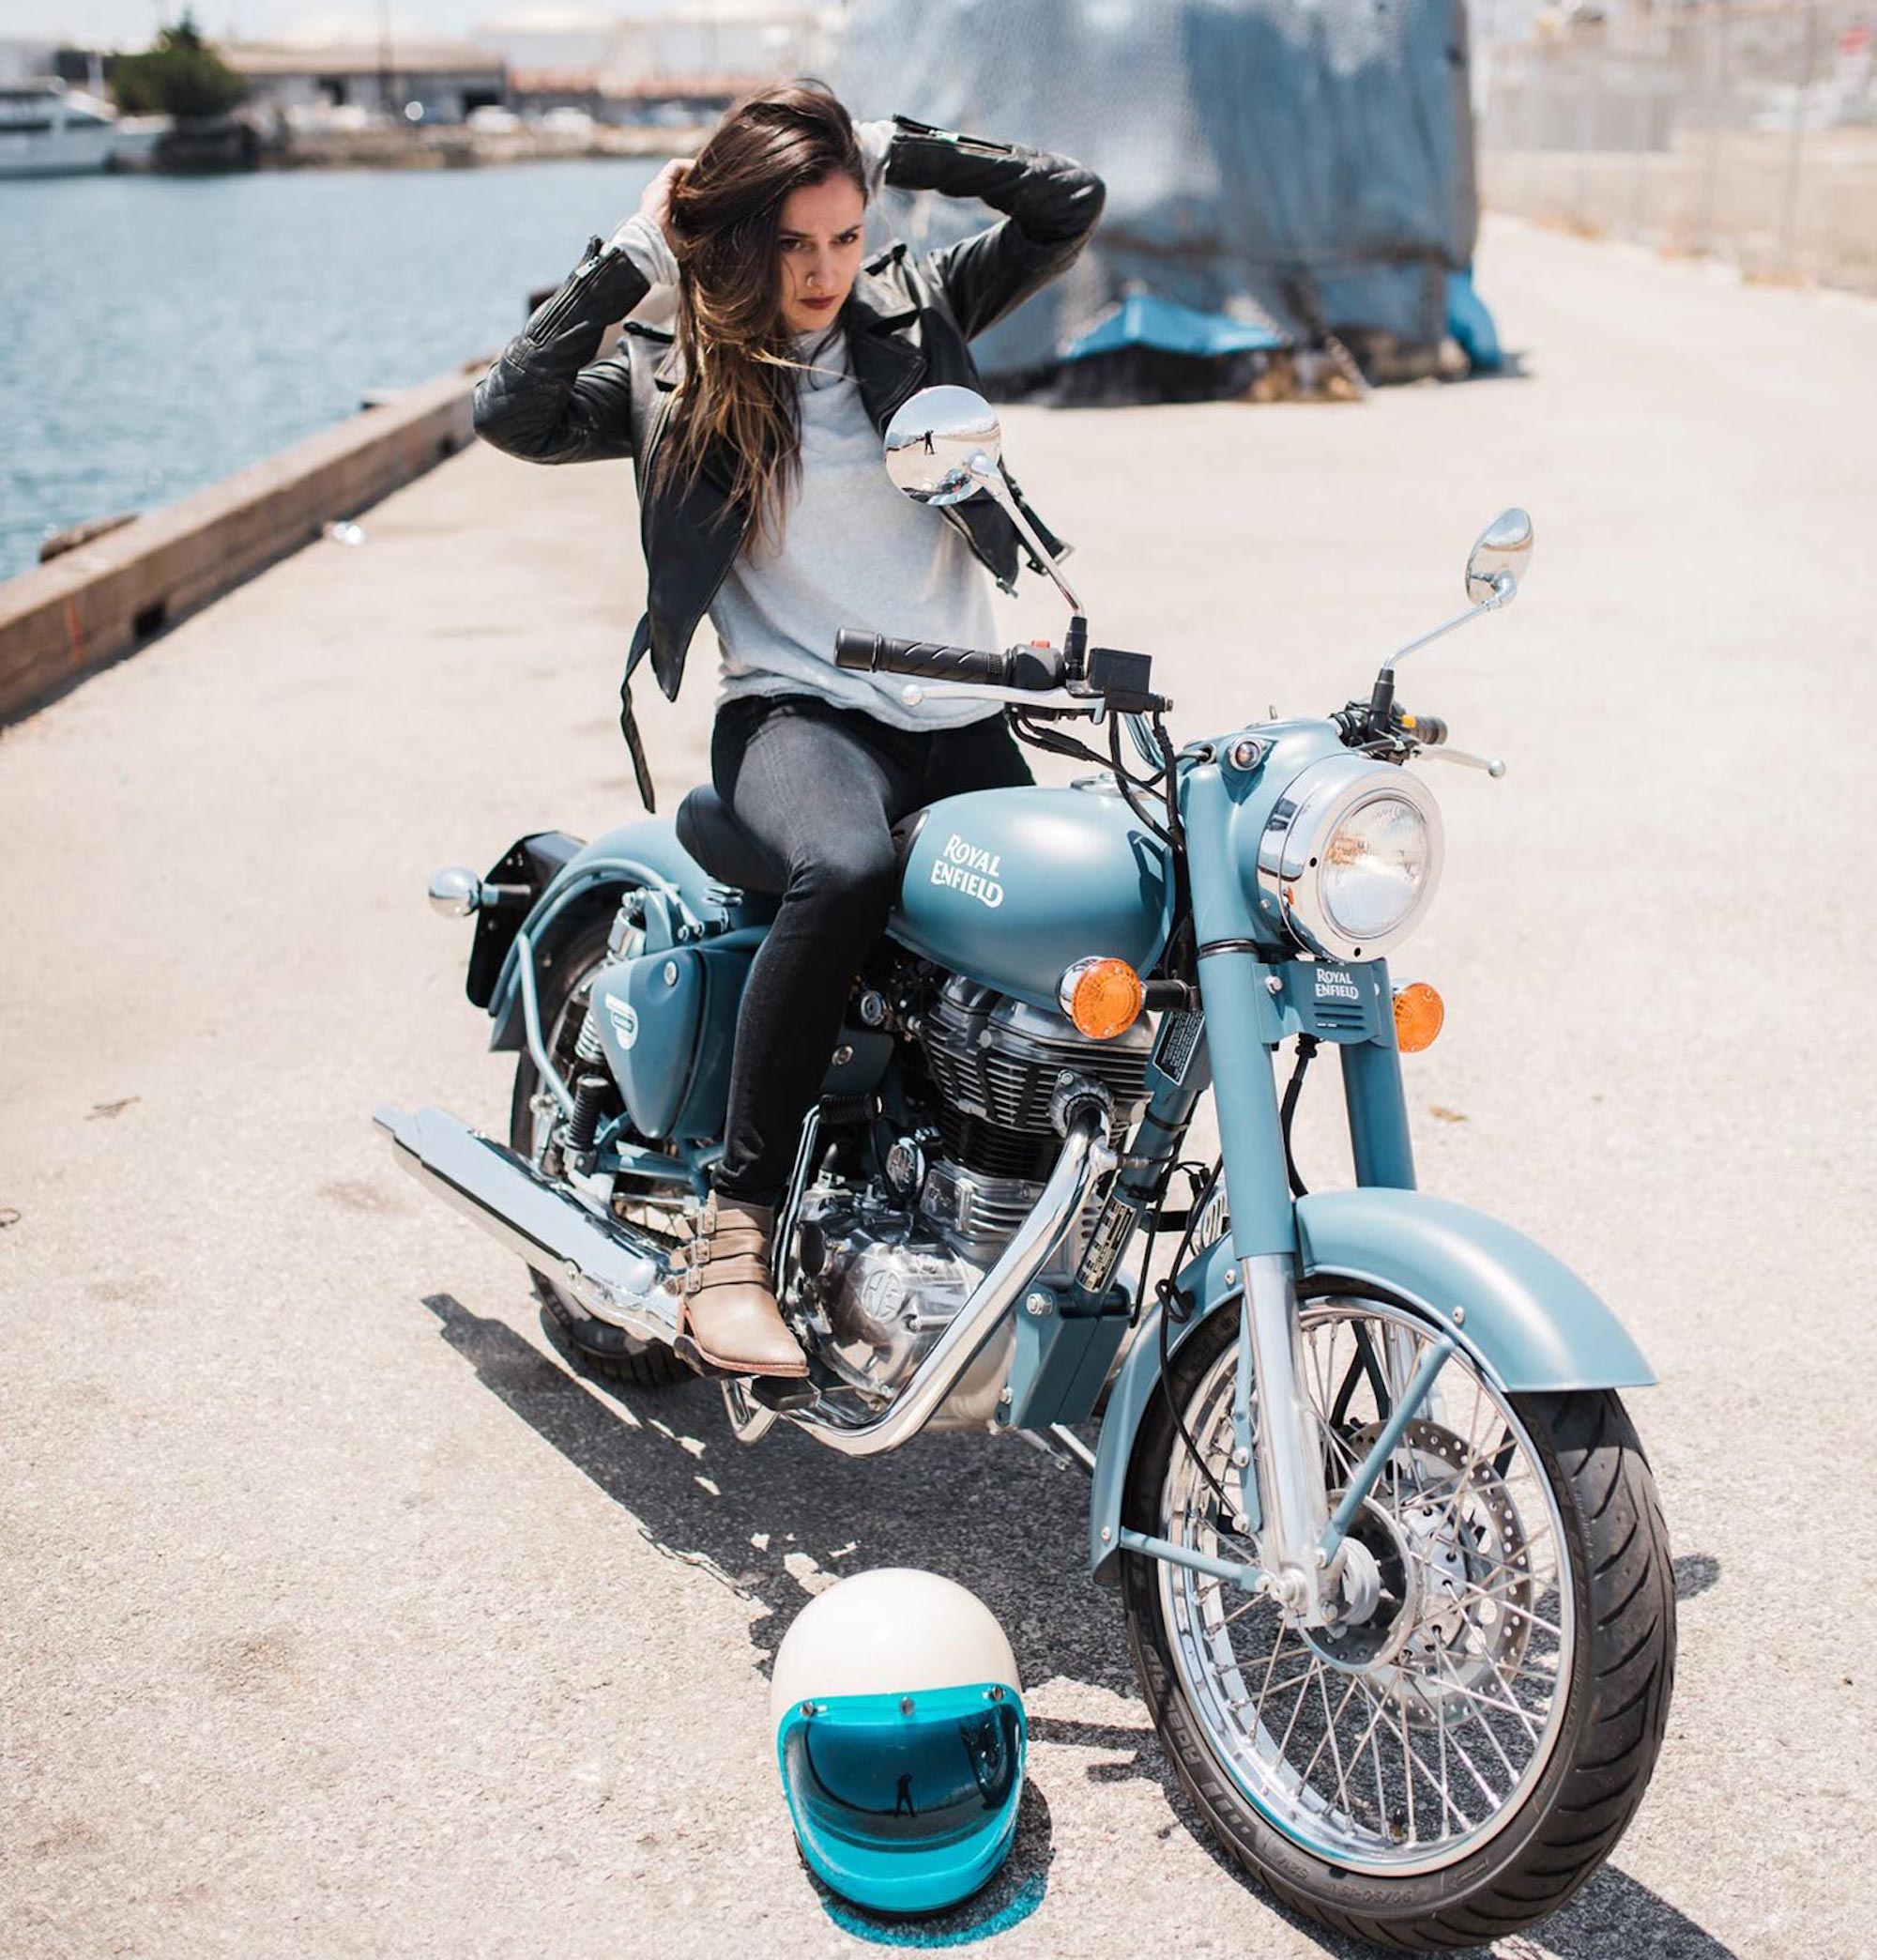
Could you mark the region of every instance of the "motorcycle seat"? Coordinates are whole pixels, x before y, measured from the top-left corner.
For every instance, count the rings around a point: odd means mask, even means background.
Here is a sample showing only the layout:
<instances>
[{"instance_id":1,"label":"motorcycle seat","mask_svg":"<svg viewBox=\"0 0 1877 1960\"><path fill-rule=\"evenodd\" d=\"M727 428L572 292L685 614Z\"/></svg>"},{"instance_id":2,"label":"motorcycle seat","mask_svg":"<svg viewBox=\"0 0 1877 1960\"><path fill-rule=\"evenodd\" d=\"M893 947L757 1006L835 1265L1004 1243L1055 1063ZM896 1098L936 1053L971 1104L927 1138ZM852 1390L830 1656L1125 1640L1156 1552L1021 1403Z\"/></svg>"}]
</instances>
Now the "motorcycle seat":
<instances>
[{"instance_id":1,"label":"motorcycle seat","mask_svg":"<svg viewBox=\"0 0 1877 1960\"><path fill-rule=\"evenodd\" d=\"M787 889L787 867L741 824L710 785L694 788L679 802L673 823L679 845L707 874L723 883L757 895L781 896Z\"/></svg>"}]
</instances>

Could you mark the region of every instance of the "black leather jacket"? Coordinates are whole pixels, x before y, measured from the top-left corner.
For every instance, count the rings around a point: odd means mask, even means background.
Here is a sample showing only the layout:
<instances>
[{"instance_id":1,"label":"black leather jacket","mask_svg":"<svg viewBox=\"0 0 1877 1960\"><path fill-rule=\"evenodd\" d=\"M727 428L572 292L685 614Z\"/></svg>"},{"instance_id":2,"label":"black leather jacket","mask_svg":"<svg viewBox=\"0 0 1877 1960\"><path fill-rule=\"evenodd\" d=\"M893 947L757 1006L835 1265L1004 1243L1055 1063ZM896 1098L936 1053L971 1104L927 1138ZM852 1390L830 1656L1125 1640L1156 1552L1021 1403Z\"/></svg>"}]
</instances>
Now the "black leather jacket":
<instances>
[{"instance_id":1,"label":"black leather jacket","mask_svg":"<svg viewBox=\"0 0 1877 1960\"><path fill-rule=\"evenodd\" d=\"M647 296L648 280L624 253L602 250L596 238L579 266L503 351L475 391L475 429L484 439L513 455L545 464L632 457L640 490L640 530L649 576L648 609L636 631L626 666L621 721L649 808L651 786L631 711L630 678L647 653L664 695L677 697L690 643L747 535L748 513L728 512L727 473L709 461L690 486L664 482L646 493L683 362L669 334L629 320L616 354L592 361L606 327L629 314ZM1099 218L1106 193L1099 178L1067 158L947 132L897 116L884 171L888 185L981 199L1004 215L998 224L921 258L897 244L864 266L843 310L858 390L874 422L882 432L897 406L921 386L980 383L968 344L1074 262ZM1023 553L1019 535L1001 509L982 497L944 511L1002 587L1012 589ZM1061 544L1024 502L1023 509L1050 550Z\"/></svg>"}]
</instances>

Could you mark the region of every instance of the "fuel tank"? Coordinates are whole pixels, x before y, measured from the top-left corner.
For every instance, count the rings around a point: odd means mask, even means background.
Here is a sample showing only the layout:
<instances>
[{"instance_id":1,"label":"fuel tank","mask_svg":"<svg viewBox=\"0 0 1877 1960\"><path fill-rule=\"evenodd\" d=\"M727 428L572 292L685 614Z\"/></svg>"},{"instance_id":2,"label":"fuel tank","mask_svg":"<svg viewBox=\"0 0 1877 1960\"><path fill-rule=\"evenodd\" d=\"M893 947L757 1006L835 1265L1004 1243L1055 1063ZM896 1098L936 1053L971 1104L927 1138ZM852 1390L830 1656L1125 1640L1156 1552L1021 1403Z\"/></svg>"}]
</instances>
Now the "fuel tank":
<instances>
[{"instance_id":1,"label":"fuel tank","mask_svg":"<svg viewBox=\"0 0 1877 1960\"><path fill-rule=\"evenodd\" d=\"M1171 926L1172 879L1165 845L1140 823L1107 780L1102 779L1071 789L1026 788L977 791L940 801L923 810L908 827L899 903L888 929L900 943L950 968L1038 1006L1058 1011L1057 988L1064 968L1084 957L1118 957L1145 975L1164 950Z\"/></svg>"}]
</instances>

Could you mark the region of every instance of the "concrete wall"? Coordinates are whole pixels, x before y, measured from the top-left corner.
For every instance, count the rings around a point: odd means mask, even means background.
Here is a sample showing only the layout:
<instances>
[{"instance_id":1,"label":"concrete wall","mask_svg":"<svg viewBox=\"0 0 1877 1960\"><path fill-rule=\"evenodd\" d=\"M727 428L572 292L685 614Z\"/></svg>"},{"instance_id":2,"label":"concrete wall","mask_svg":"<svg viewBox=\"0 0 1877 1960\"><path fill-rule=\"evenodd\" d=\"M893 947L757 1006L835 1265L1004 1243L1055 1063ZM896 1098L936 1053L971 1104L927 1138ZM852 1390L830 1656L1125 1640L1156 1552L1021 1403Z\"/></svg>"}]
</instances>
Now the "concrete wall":
<instances>
[{"instance_id":1,"label":"concrete wall","mask_svg":"<svg viewBox=\"0 0 1877 1960\"><path fill-rule=\"evenodd\" d=\"M404 391L261 463L0 585L0 725L27 713L82 676L126 654L265 566L316 538L326 523L353 515L455 452L472 438L470 390L486 363L479 360L464 370Z\"/></svg>"}]
</instances>

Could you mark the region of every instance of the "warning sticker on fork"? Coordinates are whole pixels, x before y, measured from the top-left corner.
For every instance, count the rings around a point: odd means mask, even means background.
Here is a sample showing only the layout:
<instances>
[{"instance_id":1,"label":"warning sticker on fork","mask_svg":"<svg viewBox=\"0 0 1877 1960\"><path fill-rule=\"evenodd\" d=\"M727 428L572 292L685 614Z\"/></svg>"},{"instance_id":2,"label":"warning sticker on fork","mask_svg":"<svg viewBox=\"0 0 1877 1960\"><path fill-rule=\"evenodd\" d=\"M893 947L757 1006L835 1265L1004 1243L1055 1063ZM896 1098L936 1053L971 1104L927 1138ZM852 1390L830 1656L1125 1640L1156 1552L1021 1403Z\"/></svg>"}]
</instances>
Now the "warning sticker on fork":
<instances>
[{"instance_id":1,"label":"warning sticker on fork","mask_svg":"<svg viewBox=\"0 0 1877 1960\"><path fill-rule=\"evenodd\" d=\"M1074 1282L1078 1289L1096 1295L1105 1293L1122 1251L1130 1235L1136 1214L1135 1207L1111 1194L1100 1215Z\"/></svg>"},{"instance_id":2,"label":"warning sticker on fork","mask_svg":"<svg viewBox=\"0 0 1877 1960\"><path fill-rule=\"evenodd\" d=\"M1203 1016L1190 1013L1171 1013L1163 1021L1152 1058L1152 1064L1159 1072L1176 1084L1183 1082L1204 1027Z\"/></svg>"}]
</instances>

